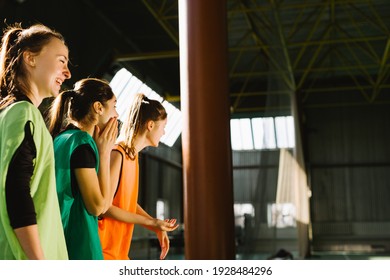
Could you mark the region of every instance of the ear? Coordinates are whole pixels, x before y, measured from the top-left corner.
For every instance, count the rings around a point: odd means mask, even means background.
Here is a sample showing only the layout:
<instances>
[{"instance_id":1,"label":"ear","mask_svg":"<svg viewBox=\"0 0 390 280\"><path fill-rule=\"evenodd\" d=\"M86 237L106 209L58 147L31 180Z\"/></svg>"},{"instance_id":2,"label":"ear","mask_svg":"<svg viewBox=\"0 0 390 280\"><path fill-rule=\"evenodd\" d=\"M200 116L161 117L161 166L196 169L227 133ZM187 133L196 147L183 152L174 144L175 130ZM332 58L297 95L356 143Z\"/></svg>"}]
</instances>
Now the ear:
<instances>
[{"instance_id":1,"label":"ear","mask_svg":"<svg viewBox=\"0 0 390 280\"><path fill-rule=\"evenodd\" d=\"M152 130L155 124L154 121L150 120L147 122L147 128L150 132Z\"/></svg>"},{"instance_id":2,"label":"ear","mask_svg":"<svg viewBox=\"0 0 390 280\"><path fill-rule=\"evenodd\" d=\"M93 104L93 108L95 113L101 115L102 115L103 111L103 107L101 103L102 102L96 101Z\"/></svg>"},{"instance_id":3,"label":"ear","mask_svg":"<svg viewBox=\"0 0 390 280\"><path fill-rule=\"evenodd\" d=\"M23 59L26 64L32 67L35 67L36 63L35 60L35 56L32 52L28 51L24 51L26 52L23 52Z\"/></svg>"}]
</instances>

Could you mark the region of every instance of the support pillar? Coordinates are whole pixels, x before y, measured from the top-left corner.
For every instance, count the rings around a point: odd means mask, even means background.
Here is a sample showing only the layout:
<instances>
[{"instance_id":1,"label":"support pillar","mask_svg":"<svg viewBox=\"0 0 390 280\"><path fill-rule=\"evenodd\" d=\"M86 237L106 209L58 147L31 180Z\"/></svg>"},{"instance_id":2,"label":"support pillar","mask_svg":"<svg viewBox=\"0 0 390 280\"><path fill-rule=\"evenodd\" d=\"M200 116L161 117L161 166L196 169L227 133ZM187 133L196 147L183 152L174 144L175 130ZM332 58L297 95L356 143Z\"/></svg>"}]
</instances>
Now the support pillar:
<instances>
[{"instance_id":1,"label":"support pillar","mask_svg":"<svg viewBox=\"0 0 390 280\"><path fill-rule=\"evenodd\" d=\"M232 166L230 136L230 121L228 83L227 14L227 0L179 0L179 24L181 92L181 109L183 113L183 128L182 137L184 192L185 254L185 259L235 259L233 197Z\"/></svg>"}]
</instances>

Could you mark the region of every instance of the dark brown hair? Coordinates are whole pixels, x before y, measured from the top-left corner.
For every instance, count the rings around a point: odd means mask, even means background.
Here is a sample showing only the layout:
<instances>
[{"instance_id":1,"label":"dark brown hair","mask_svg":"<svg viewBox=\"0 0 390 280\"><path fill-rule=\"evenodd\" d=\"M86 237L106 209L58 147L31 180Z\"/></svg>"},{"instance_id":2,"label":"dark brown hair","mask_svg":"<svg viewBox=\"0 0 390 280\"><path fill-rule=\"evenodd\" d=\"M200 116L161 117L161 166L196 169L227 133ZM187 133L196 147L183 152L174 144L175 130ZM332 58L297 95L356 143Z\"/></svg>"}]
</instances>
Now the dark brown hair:
<instances>
[{"instance_id":1,"label":"dark brown hair","mask_svg":"<svg viewBox=\"0 0 390 280\"><path fill-rule=\"evenodd\" d=\"M94 103L98 101L104 106L106 105L107 101L113 98L114 94L108 82L100 79L92 78L86 78L75 82L74 89L60 93L54 100L50 109L49 120L49 130L53 138L57 136L65 126L67 126L69 122L74 121L79 122L87 120L92 121L90 113Z\"/></svg>"}]
</instances>

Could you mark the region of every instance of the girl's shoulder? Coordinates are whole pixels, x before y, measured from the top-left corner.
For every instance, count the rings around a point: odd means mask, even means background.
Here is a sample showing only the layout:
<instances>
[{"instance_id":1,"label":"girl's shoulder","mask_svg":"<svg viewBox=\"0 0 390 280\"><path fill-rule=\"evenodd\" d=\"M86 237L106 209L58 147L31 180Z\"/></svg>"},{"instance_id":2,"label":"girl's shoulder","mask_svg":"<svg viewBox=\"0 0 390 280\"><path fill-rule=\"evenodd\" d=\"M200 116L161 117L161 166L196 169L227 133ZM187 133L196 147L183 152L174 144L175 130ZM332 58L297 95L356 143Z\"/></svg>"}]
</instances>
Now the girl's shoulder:
<instances>
[{"instance_id":1,"label":"girl's shoulder","mask_svg":"<svg viewBox=\"0 0 390 280\"><path fill-rule=\"evenodd\" d=\"M93 138L86 132L77 128L71 128L65 130L59 134L59 137L67 137L75 139L86 140L93 140Z\"/></svg>"},{"instance_id":2,"label":"girl's shoulder","mask_svg":"<svg viewBox=\"0 0 390 280\"><path fill-rule=\"evenodd\" d=\"M79 129L66 129L57 136L54 140L54 144L57 145L66 145L74 147L76 147L83 144L89 144L94 150L97 149L96 144L94 140L91 135L90 135L86 132Z\"/></svg>"},{"instance_id":3,"label":"girl's shoulder","mask_svg":"<svg viewBox=\"0 0 390 280\"><path fill-rule=\"evenodd\" d=\"M10 105L2 110L3 111L5 115L11 116L15 115L17 118L21 118L25 116L35 117L39 117L42 118L41 114L38 108L31 103L27 101L19 101Z\"/></svg>"}]
</instances>

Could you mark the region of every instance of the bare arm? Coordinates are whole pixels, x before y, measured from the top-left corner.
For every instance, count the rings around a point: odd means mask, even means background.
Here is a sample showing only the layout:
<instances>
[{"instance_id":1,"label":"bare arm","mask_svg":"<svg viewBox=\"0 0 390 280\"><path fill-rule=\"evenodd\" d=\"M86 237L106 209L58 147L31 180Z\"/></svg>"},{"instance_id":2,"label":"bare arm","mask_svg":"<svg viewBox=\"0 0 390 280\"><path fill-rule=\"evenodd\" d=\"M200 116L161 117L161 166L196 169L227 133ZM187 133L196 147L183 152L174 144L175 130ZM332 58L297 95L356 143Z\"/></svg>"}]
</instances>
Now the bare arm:
<instances>
[{"instance_id":1,"label":"bare arm","mask_svg":"<svg viewBox=\"0 0 390 280\"><path fill-rule=\"evenodd\" d=\"M158 230L170 231L175 229L174 225L170 223L161 220L155 219L147 215L141 215L134 213L129 212L116 206L111 205L105 214L101 215L104 217L108 217L127 223L137 224L142 225L149 228L155 231ZM111 191L113 197L118 186L121 169L122 164L123 160L121 153L119 151L113 150L111 153L110 169L111 183Z\"/></svg>"},{"instance_id":2,"label":"bare arm","mask_svg":"<svg viewBox=\"0 0 390 280\"><path fill-rule=\"evenodd\" d=\"M14 231L18 239L20 244L28 259L33 260L43 260L44 258L44 254L40 244L38 229L38 227L35 223L35 225L32 225L15 229Z\"/></svg>"},{"instance_id":3,"label":"bare arm","mask_svg":"<svg viewBox=\"0 0 390 280\"><path fill-rule=\"evenodd\" d=\"M107 193L105 198L103 191L102 193L101 188L95 168L78 168L74 169L75 175L82 197L87 210L91 215L97 216L101 214L104 210L105 203L105 199L109 199Z\"/></svg>"},{"instance_id":4,"label":"bare arm","mask_svg":"<svg viewBox=\"0 0 390 280\"><path fill-rule=\"evenodd\" d=\"M173 223L157 219L150 217L148 217L134 213L129 212L113 205L112 205L105 214L101 215L104 217L108 217L127 223L138 224L143 226L155 232L160 231L172 231L176 229L178 225L176 225Z\"/></svg>"},{"instance_id":5,"label":"bare arm","mask_svg":"<svg viewBox=\"0 0 390 280\"><path fill-rule=\"evenodd\" d=\"M94 168L78 168L74 169L75 175L83 200L88 212L92 215L98 216L107 211L112 202L112 198L110 184L110 153L117 135L117 123L116 118L112 118L101 133L99 129L96 125L93 137L98 148L100 164L99 165L99 170L97 174Z\"/></svg>"},{"instance_id":6,"label":"bare arm","mask_svg":"<svg viewBox=\"0 0 390 280\"><path fill-rule=\"evenodd\" d=\"M180 225L176 225L176 219L169 219L165 220L165 223L169 224L169 230L163 230L166 231L172 231L176 229ZM145 217L151 219L155 219L147 213L138 203L136 212L137 214ZM147 225L145 225L145 229L146 228L153 231L157 233L157 231L161 230L154 227L151 227ZM160 219L159 221L161 221Z\"/></svg>"}]
</instances>

